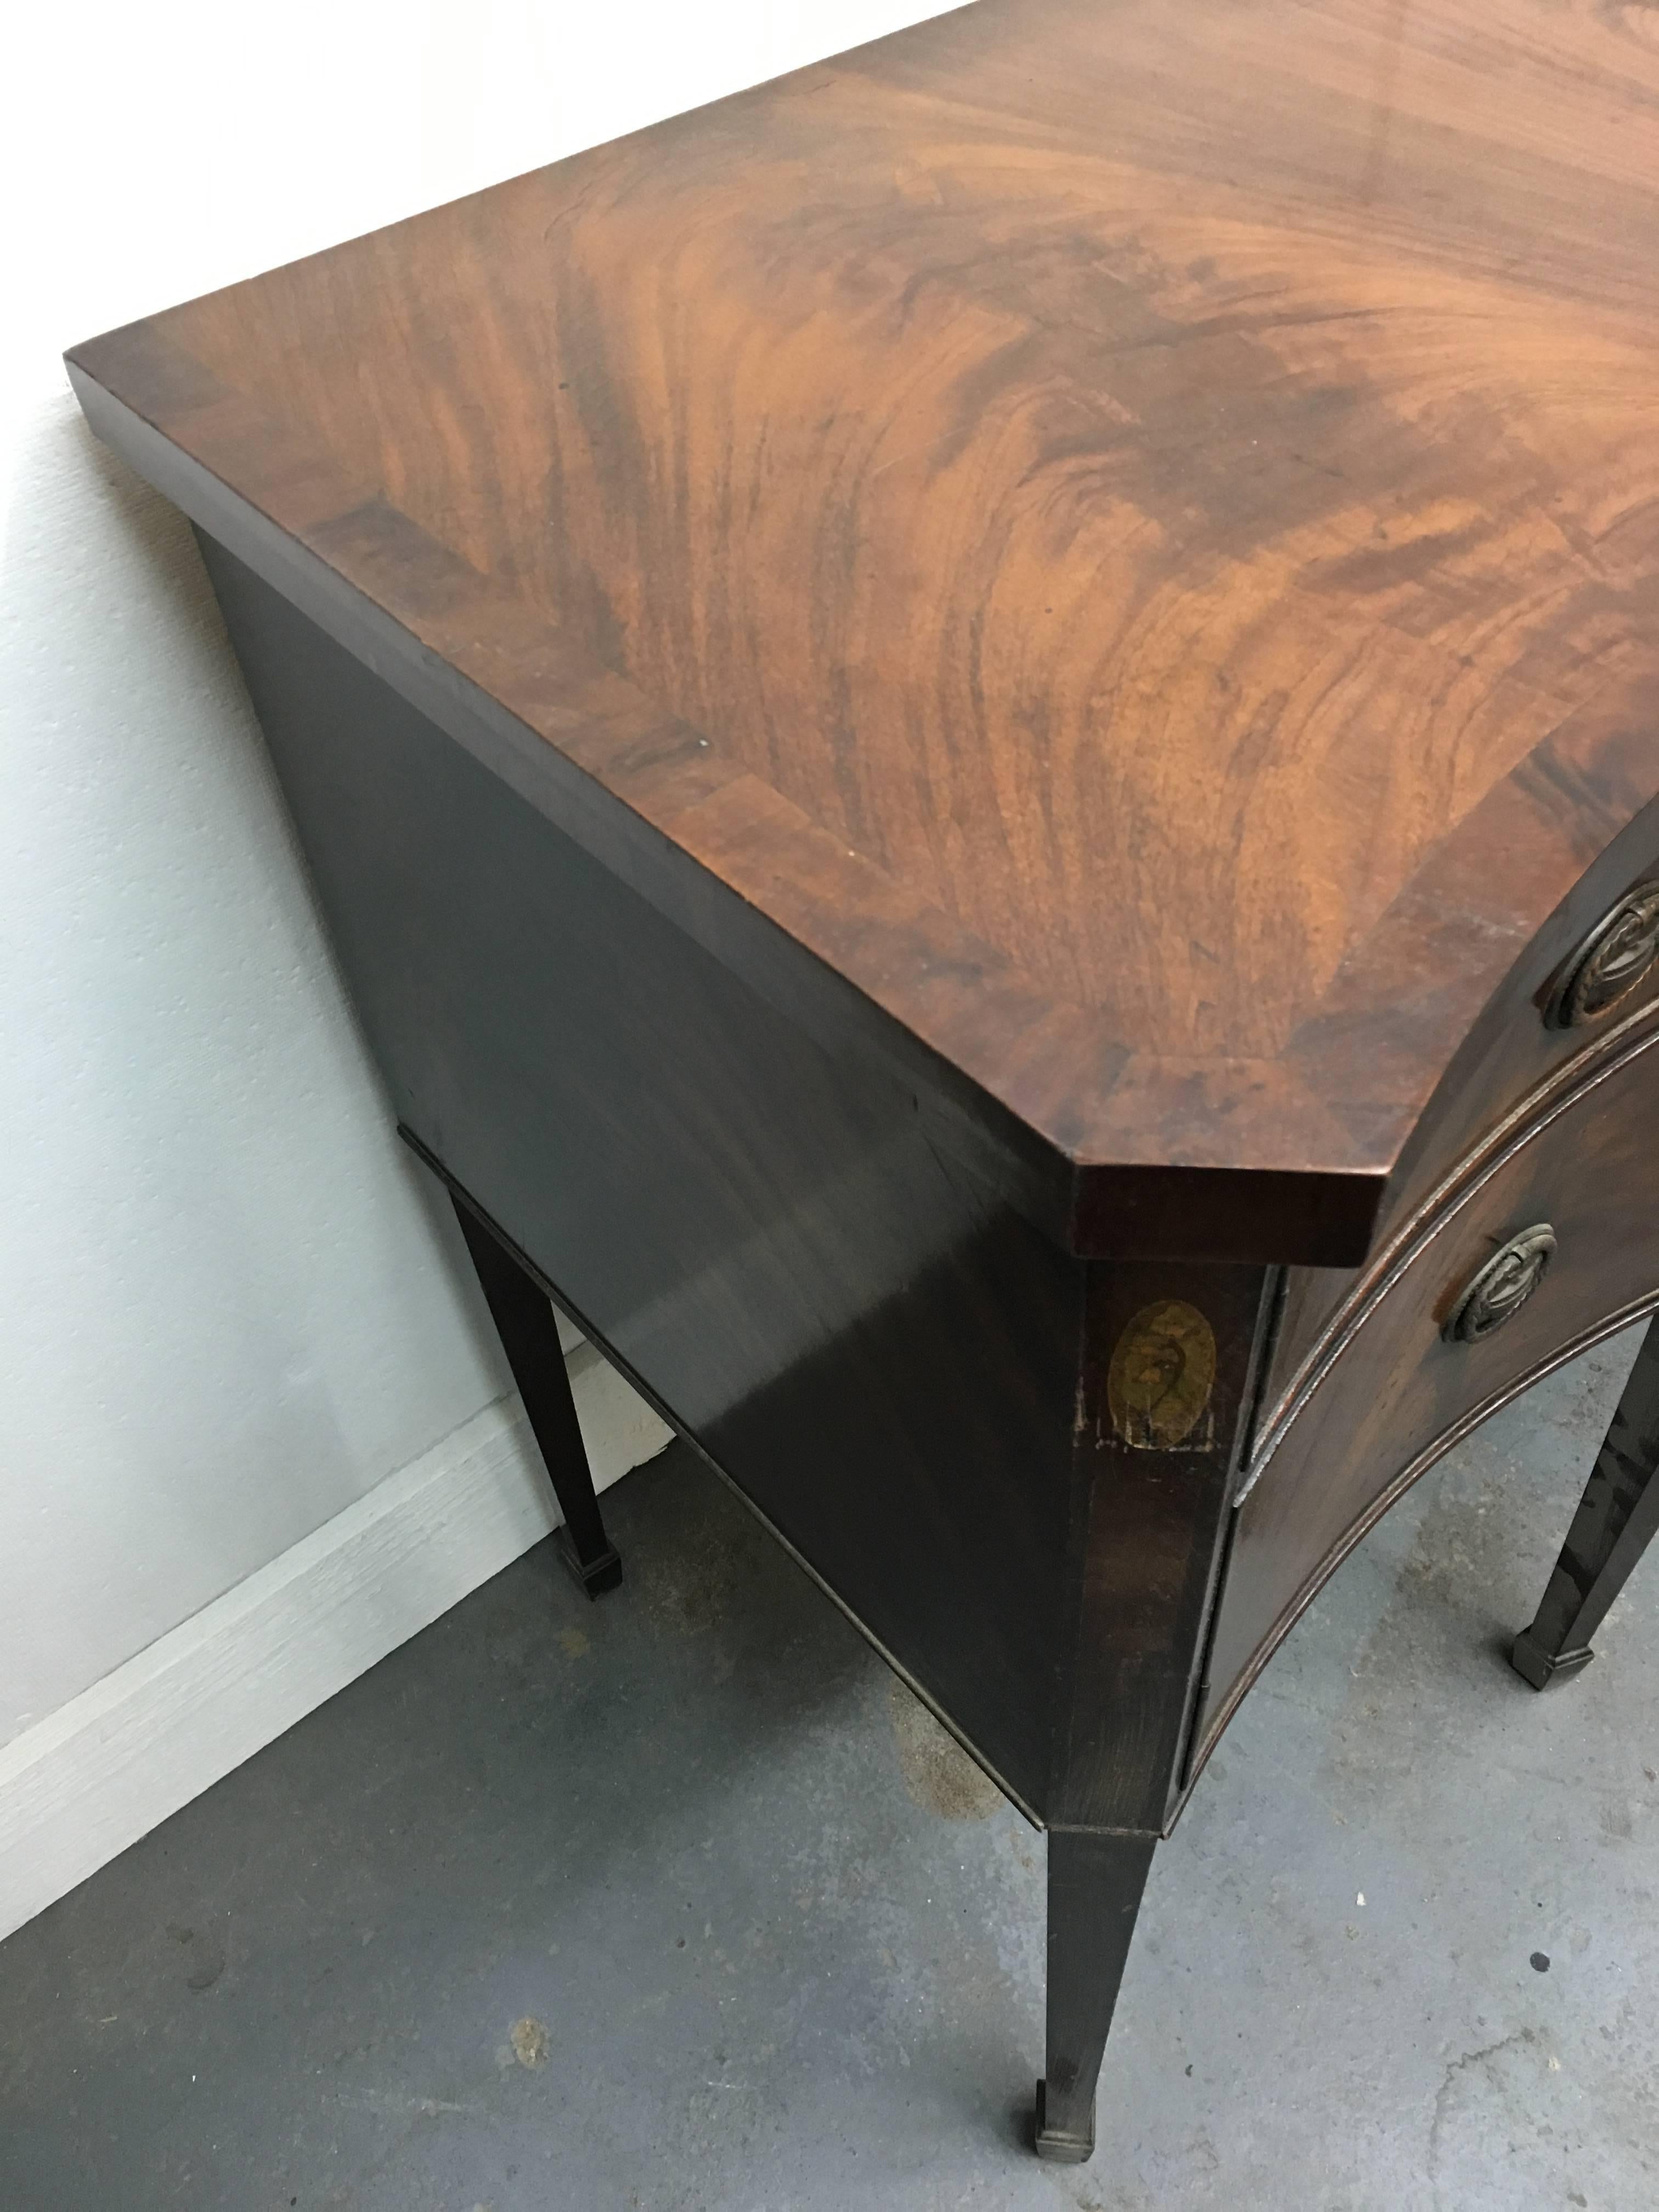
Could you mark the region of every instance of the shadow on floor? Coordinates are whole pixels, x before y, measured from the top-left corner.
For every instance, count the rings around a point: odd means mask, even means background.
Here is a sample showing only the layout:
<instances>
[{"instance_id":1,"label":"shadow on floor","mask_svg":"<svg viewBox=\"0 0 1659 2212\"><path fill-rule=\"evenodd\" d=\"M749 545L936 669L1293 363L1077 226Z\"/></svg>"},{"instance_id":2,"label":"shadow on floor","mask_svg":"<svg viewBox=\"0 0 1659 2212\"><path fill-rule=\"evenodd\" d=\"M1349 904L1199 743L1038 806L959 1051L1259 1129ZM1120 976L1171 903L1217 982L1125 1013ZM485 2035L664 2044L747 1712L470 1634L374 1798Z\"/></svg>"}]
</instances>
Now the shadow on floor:
<instances>
[{"instance_id":1,"label":"shadow on floor","mask_svg":"<svg viewBox=\"0 0 1659 2212\"><path fill-rule=\"evenodd\" d=\"M356 2212L999 2208L1316 2207L1326 2212L1645 2206L1659 2200L1651 1989L1659 1958L1652 1899L1659 1876L1659 1589L1642 1577L1601 1633L1602 1664L1540 1698L1492 1662L1492 1635L1527 1618L1635 1343L1589 1354L1480 1431L1364 1546L1273 1664L1156 1867L1108 2060L1096 2161L1082 2170L1040 2167L1022 2146L1040 2044L1042 1845L725 1490L679 1446L610 1494L606 1514L628 1565L623 1591L589 1606L540 1547L0 1948L0 2204L6 2212L245 2212L337 2206Z\"/></svg>"}]
</instances>

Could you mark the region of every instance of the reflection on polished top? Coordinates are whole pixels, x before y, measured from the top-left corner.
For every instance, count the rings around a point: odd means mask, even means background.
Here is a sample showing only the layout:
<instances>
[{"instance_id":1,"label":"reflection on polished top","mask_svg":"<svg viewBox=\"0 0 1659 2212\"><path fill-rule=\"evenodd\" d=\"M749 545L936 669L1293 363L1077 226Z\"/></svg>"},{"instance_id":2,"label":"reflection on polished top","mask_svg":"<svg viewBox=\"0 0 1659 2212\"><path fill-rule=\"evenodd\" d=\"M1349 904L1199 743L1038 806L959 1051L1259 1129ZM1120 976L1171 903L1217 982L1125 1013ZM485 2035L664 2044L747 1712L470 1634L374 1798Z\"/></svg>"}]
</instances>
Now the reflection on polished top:
<instances>
[{"instance_id":1,"label":"reflection on polished top","mask_svg":"<svg viewBox=\"0 0 1659 2212\"><path fill-rule=\"evenodd\" d=\"M1659 15L1613 1L986 0L955 14L81 347L78 375L143 419L739 896L745 928L781 927L1071 1164L1292 1172L1322 1182L1362 1249L1386 1176L1480 1008L1580 874L1659 787Z\"/></svg>"}]
</instances>

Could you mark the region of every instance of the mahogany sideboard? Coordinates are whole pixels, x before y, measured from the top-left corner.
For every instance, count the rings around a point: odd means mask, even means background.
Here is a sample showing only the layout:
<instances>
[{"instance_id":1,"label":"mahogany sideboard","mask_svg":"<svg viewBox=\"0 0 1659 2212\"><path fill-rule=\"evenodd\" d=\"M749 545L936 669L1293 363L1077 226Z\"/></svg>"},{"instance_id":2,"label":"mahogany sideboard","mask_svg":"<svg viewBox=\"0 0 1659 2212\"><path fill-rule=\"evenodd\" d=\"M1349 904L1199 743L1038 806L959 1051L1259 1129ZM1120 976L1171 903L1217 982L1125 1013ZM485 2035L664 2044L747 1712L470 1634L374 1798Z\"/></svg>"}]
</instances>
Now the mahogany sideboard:
<instances>
[{"instance_id":1,"label":"mahogany sideboard","mask_svg":"<svg viewBox=\"0 0 1659 2212\"><path fill-rule=\"evenodd\" d=\"M547 1300L550 1293L738 1490L1048 1838L1048 2047L1036 2148L1086 2157L1103 2048L1150 1859L1250 1683L1344 1553L1455 1439L1546 1370L1659 1306L1659 51L1650 9L1586 0L986 0L945 17L76 347L69 367L91 425L191 518L398 1125L453 1194L565 1510L568 1557L591 1590L620 1580L586 1478ZM1659 1515L1659 1350L1650 1338L1516 1665L1537 1686L1572 1669Z\"/></svg>"}]
</instances>

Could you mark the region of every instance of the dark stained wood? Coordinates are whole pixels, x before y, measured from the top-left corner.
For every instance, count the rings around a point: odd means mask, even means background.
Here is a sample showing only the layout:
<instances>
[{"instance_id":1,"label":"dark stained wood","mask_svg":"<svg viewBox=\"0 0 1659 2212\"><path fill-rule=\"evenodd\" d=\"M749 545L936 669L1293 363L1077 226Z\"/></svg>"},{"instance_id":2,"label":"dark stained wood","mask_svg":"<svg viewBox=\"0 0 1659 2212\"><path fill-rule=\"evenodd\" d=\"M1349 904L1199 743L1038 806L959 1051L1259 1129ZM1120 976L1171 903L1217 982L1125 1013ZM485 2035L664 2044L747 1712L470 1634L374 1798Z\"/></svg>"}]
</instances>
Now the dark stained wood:
<instances>
[{"instance_id":1,"label":"dark stained wood","mask_svg":"<svg viewBox=\"0 0 1659 2212\"><path fill-rule=\"evenodd\" d=\"M1515 1640L1512 1665L1537 1689L1581 1670L1594 1656L1589 1643L1659 1528L1659 1323L1650 1322L1534 1620Z\"/></svg>"},{"instance_id":2,"label":"dark stained wood","mask_svg":"<svg viewBox=\"0 0 1659 2212\"><path fill-rule=\"evenodd\" d=\"M1048 1839L1045 2071L1036 2091L1035 2144L1039 2156L1066 2164L1085 2162L1094 2149L1096 2086L1156 1841L1154 1836L1055 1829Z\"/></svg>"},{"instance_id":3,"label":"dark stained wood","mask_svg":"<svg viewBox=\"0 0 1659 2212\"><path fill-rule=\"evenodd\" d=\"M1072 1833L1112 1832L1139 1877L1178 1797L1208 1616L1279 1272L1246 1266L1087 1262L1066 1254L930 1144L905 1094L861 1060L829 1057L221 548L203 549L306 849L337 952L399 1121L532 1273L745 1497L1033 1819ZM1069 2124L1089 2107L1112 1994L1061 1977L1055 2019ZM1121 1972L1133 1901L1111 1953Z\"/></svg>"},{"instance_id":4,"label":"dark stained wood","mask_svg":"<svg viewBox=\"0 0 1659 2212\"><path fill-rule=\"evenodd\" d=\"M945 1146L1079 1252L1355 1265L1437 1091L1513 965L1659 787L1659 423L1650 390L1659 318L1659 54L1641 9L1539 3L986 0L981 4L76 349L72 373L95 424L234 549L537 798L551 819L677 919L696 908L726 964L831 1046L848 1026L916 1088Z\"/></svg>"},{"instance_id":5,"label":"dark stained wood","mask_svg":"<svg viewBox=\"0 0 1659 2212\"><path fill-rule=\"evenodd\" d=\"M1389 1504L1476 1423L1549 1368L1659 1305L1659 1154L1652 1103L1659 1061L1659 1010L1650 1005L1566 1070L1449 1182L1446 1192L1337 1316L1300 1384L1263 1427L1249 1465L1212 1651L1200 1757L1206 1756L1243 1692L1330 1572ZM1541 1222L1552 1225L1559 1244L1540 1289L1495 1334L1473 1344L1444 1341L1442 1327L1476 1271L1514 1233Z\"/></svg>"},{"instance_id":6,"label":"dark stained wood","mask_svg":"<svg viewBox=\"0 0 1659 2212\"><path fill-rule=\"evenodd\" d=\"M546 1287L504 1233L483 1216L462 1193L453 1193L455 1213L563 1518L555 1540L568 1571L591 1600L620 1585L621 1559L605 1534L556 1319Z\"/></svg>"},{"instance_id":7,"label":"dark stained wood","mask_svg":"<svg viewBox=\"0 0 1659 2212\"><path fill-rule=\"evenodd\" d=\"M580 1327L740 1491L1033 1818L1046 1818L1069 1587L1076 1390L1087 1271L929 1141L905 1091L861 1060L829 1056L229 556L203 547L393 1114L526 1256Z\"/></svg>"},{"instance_id":8,"label":"dark stained wood","mask_svg":"<svg viewBox=\"0 0 1659 2212\"><path fill-rule=\"evenodd\" d=\"M1239 1471L1253 1420L1260 1359L1276 1302L1277 1270L1146 1262L1091 1265L1078 1382L1071 1564L1073 1612L1066 1650L1049 1819L1063 1826L1161 1834L1177 1797L1210 1607Z\"/></svg>"},{"instance_id":9,"label":"dark stained wood","mask_svg":"<svg viewBox=\"0 0 1659 2212\"><path fill-rule=\"evenodd\" d=\"M1604 1020L1579 1030L1551 1029L1543 1019L1557 980L1577 948L1628 885L1650 877L1659 866L1659 806L1650 804L1616 836L1601 854L1589 863L1577 888L1515 963L1461 1048L1395 1165L1379 1210L1372 1250L1362 1270L1292 1268L1266 1400L1273 1414L1281 1410L1340 1308L1379 1277L1460 1180L1478 1170L1495 1124L1525 1118L1535 1101L1548 1097L1562 1068L1604 1052L1659 1000L1659 962ZM1403 949L1401 959L1431 977L1440 965L1438 947L1426 937ZM1455 911L1455 894L1447 886L1446 908Z\"/></svg>"},{"instance_id":10,"label":"dark stained wood","mask_svg":"<svg viewBox=\"0 0 1659 2212\"><path fill-rule=\"evenodd\" d=\"M1056 1681L1053 1770L1044 1802L1048 1838L1045 2072L1036 2087L1035 2146L1040 2156L1070 2163L1087 2160L1094 2147L1096 2086L1155 1843L1179 1811L1213 1595L1230 1532L1231 1497L1255 1421L1264 1364L1279 1304L1279 1269L1163 1262L1090 1263L1078 1357L1065 1625Z\"/></svg>"},{"instance_id":11,"label":"dark stained wood","mask_svg":"<svg viewBox=\"0 0 1659 2212\"><path fill-rule=\"evenodd\" d=\"M1659 963L1609 1004L1569 988L1608 917L1659 875L1659 47L1644 9L1584 0L983 0L980 5L88 343L68 358L92 425L193 518L395 1117L514 1256L511 1303L544 1353L542 1285L710 1459L1052 1839L1047 2151L1087 2154L1095 2075L1150 1855L1248 1687L1336 1563L1449 1443L1553 1364L1659 1305ZM1511 1244L1543 1272L1501 1327L1454 1341L1469 1285ZM1651 1517L1644 1505L1599 1566L1606 1498L1592 1486L1566 1579L1595 1607Z\"/></svg>"}]
</instances>

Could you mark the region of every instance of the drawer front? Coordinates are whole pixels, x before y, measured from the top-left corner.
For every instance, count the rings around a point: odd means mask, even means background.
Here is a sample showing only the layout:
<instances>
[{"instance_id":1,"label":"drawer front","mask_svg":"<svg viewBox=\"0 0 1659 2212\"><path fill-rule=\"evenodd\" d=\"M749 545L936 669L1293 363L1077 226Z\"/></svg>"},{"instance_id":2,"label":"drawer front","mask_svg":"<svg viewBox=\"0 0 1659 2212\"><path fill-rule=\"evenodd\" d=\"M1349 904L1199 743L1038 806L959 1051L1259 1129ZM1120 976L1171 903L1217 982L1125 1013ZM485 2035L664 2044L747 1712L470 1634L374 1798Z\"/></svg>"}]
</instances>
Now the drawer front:
<instances>
[{"instance_id":1,"label":"drawer front","mask_svg":"<svg viewBox=\"0 0 1659 2212\"><path fill-rule=\"evenodd\" d=\"M1206 1753L1241 1694L1336 1565L1386 1507L1463 1433L1545 1370L1659 1302L1659 1024L1650 1012L1616 1048L1577 1065L1522 1126L1500 1135L1428 1212L1420 1231L1337 1319L1291 1396L1268 1418L1243 1480L1200 1724L1200 1756Z\"/></svg>"},{"instance_id":2,"label":"drawer front","mask_svg":"<svg viewBox=\"0 0 1659 2212\"><path fill-rule=\"evenodd\" d=\"M1428 1109L1390 1183L1370 1258L1359 1269L1291 1269L1264 1400L1269 1419L1276 1419L1299 1387L1340 1310L1387 1273L1451 1186L1477 1171L1497 1131L1534 1117L1557 1085L1590 1074L1659 1012L1659 818L1643 817L1588 873L1524 953L1483 1013Z\"/></svg>"}]
</instances>

